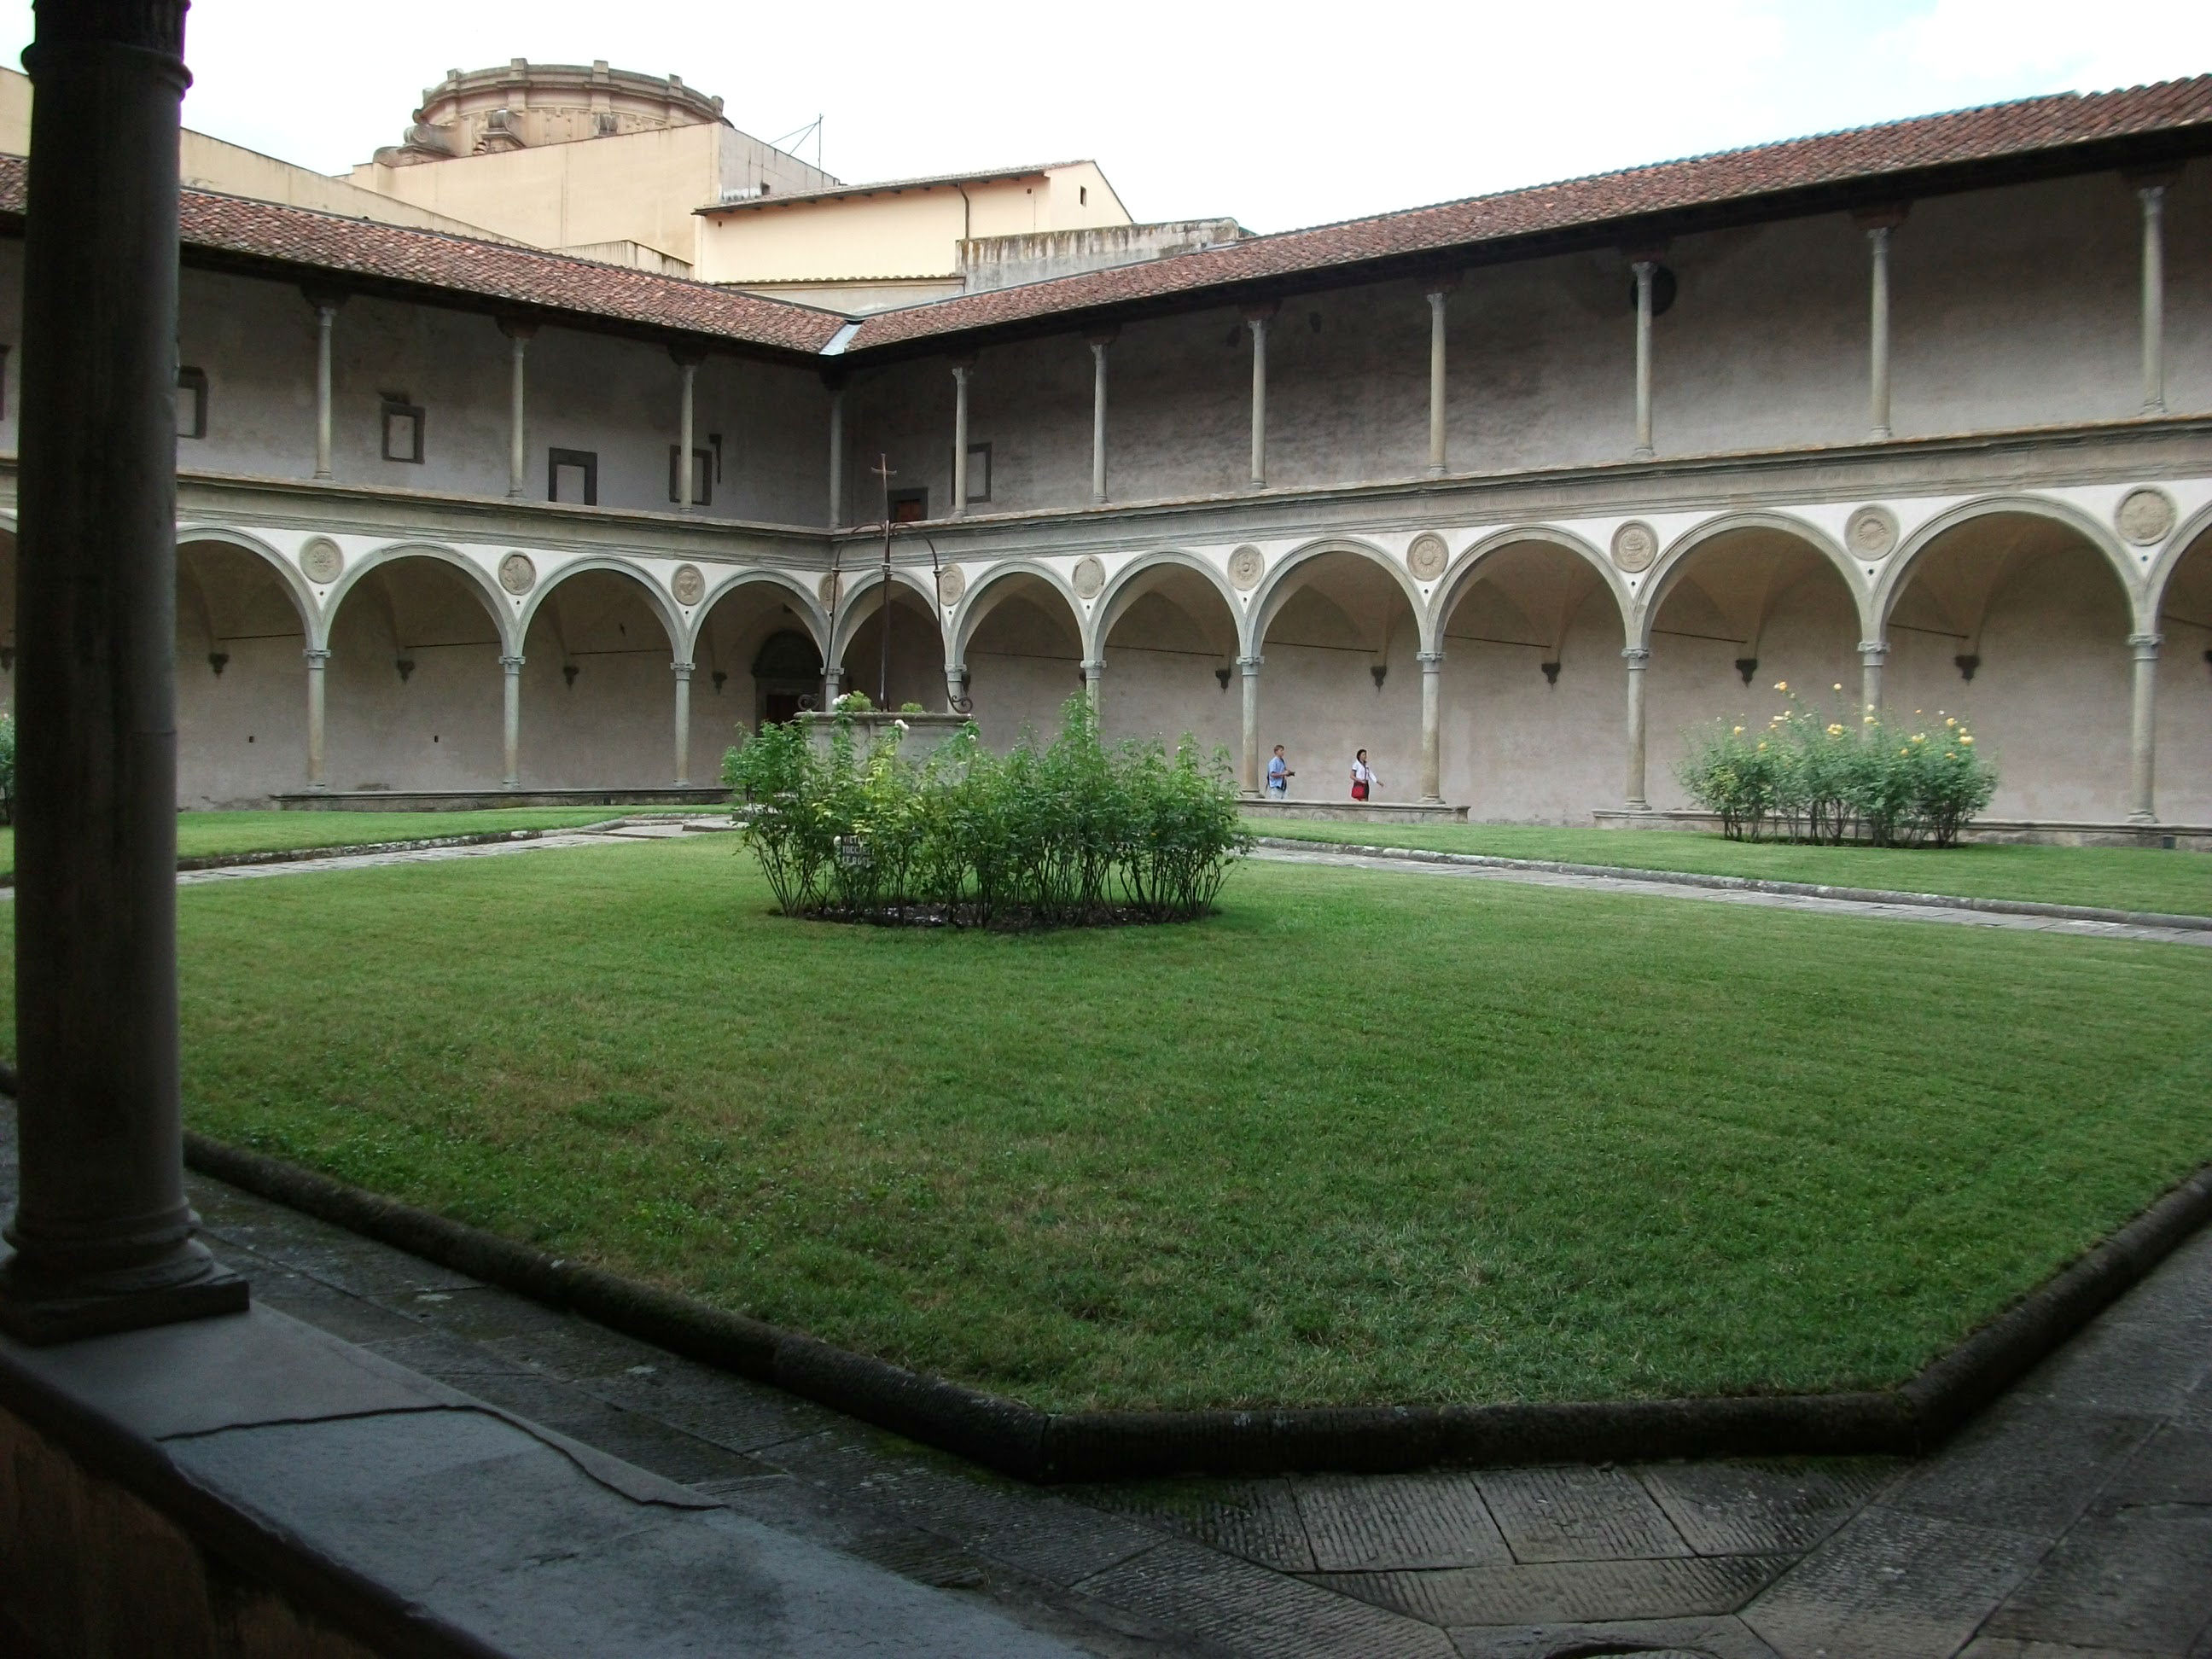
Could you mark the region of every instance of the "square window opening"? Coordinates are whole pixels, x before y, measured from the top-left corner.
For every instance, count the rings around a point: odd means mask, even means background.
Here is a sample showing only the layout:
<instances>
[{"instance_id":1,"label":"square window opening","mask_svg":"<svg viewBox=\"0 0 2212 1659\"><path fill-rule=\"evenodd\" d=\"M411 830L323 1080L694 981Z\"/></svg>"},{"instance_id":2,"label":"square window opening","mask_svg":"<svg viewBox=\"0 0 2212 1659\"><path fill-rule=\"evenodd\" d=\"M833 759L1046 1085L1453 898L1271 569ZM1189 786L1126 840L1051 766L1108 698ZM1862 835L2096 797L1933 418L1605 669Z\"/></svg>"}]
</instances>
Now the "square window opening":
<instances>
[{"instance_id":1,"label":"square window opening","mask_svg":"<svg viewBox=\"0 0 2212 1659\"><path fill-rule=\"evenodd\" d=\"M597 453L556 447L549 449L548 501L597 506Z\"/></svg>"},{"instance_id":2,"label":"square window opening","mask_svg":"<svg viewBox=\"0 0 2212 1659\"><path fill-rule=\"evenodd\" d=\"M889 506L891 521L895 523L911 523L925 521L928 517L928 493L927 488L914 488L890 491Z\"/></svg>"},{"instance_id":3,"label":"square window opening","mask_svg":"<svg viewBox=\"0 0 2212 1659\"><path fill-rule=\"evenodd\" d=\"M695 448L692 453L691 481L691 504L711 505L712 488L715 471L714 450L707 448ZM671 445L668 448L668 499L673 502L679 501L679 446Z\"/></svg>"},{"instance_id":4,"label":"square window opening","mask_svg":"<svg viewBox=\"0 0 2212 1659\"><path fill-rule=\"evenodd\" d=\"M422 406L415 404L405 392L383 392L381 398L382 457L385 460L420 465L424 459L425 411Z\"/></svg>"},{"instance_id":5,"label":"square window opening","mask_svg":"<svg viewBox=\"0 0 2212 1659\"><path fill-rule=\"evenodd\" d=\"M204 440L207 434L209 380L204 369L185 366L179 369L176 384L176 435L181 440Z\"/></svg>"},{"instance_id":6,"label":"square window opening","mask_svg":"<svg viewBox=\"0 0 2212 1659\"><path fill-rule=\"evenodd\" d=\"M988 502L992 498L992 444L986 442L969 445L967 450L966 502Z\"/></svg>"}]
</instances>

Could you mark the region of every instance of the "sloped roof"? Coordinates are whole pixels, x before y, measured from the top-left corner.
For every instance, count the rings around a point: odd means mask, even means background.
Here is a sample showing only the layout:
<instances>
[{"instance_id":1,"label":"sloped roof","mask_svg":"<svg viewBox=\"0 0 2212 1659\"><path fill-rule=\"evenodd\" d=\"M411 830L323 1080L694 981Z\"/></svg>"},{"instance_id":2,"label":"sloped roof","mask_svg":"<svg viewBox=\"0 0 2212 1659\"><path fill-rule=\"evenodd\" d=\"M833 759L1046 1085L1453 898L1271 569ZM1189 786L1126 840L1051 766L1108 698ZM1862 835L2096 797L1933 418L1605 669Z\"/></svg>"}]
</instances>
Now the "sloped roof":
<instances>
[{"instance_id":1,"label":"sloped roof","mask_svg":"<svg viewBox=\"0 0 2212 1659\"><path fill-rule=\"evenodd\" d=\"M913 178L839 185L810 191L765 195L708 204L693 210L698 216L708 216L872 195L1004 181L1044 175L1059 169L1087 164L1081 161L1058 161Z\"/></svg>"},{"instance_id":2,"label":"sloped roof","mask_svg":"<svg viewBox=\"0 0 2212 1659\"><path fill-rule=\"evenodd\" d=\"M2212 74L2097 94L2061 94L1919 118L1648 166L1314 228L1250 238L1220 247L873 314L864 322L848 348L853 355L921 338L1031 321L1043 317L1431 252L1446 252L1832 186L1894 179L1902 189L1910 176L2131 137L2201 127L2212 143Z\"/></svg>"}]
</instances>

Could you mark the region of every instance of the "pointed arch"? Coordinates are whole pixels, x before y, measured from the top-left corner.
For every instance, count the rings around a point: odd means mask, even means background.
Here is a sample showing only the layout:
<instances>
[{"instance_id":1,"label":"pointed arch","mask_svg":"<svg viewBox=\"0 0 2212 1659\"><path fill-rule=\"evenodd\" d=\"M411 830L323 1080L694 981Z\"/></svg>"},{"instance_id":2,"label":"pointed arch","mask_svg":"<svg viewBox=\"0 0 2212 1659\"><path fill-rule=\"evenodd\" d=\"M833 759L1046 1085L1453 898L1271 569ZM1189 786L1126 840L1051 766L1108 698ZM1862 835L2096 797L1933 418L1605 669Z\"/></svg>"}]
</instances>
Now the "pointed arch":
<instances>
[{"instance_id":1,"label":"pointed arch","mask_svg":"<svg viewBox=\"0 0 2212 1659\"><path fill-rule=\"evenodd\" d=\"M1764 532L1796 539L1816 554L1839 575L1851 599L1863 640L1878 638L1877 615L1863 579L1839 543L1816 526L1793 514L1759 511L1720 514L1686 530L1662 550L1634 605L1629 644L1649 649L1652 629L1665 601L1698 549L1723 536L1747 532Z\"/></svg>"},{"instance_id":2,"label":"pointed arch","mask_svg":"<svg viewBox=\"0 0 2212 1659\"><path fill-rule=\"evenodd\" d=\"M1486 534L1468 546L1449 567L1432 596L1428 621L1430 635L1440 647L1453 611L1475 584L1482 580L1484 562L1513 546L1536 544L1557 547L1583 561L1595 571L1615 604L1625 641L1630 636L1635 605L1612 561L1587 539L1557 526L1543 525L1513 526Z\"/></svg>"},{"instance_id":3,"label":"pointed arch","mask_svg":"<svg viewBox=\"0 0 2212 1659\"><path fill-rule=\"evenodd\" d=\"M964 662L966 646L981 623L997 606L1018 591L1010 585L1012 578L1026 575L1042 581L1064 599L1076 638L1088 650L1091 635L1082 604L1065 578L1046 564L1029 559L1009 559L994 564L963 593L945 630L947 667L956 667Z\"/></svg>"},{"instance_id":4,"label":"pointed arch","mask_svg":"<svg viewBox=\"0 0 2212 1659\"><path fill-rule=\"evenodd\" d=\"M524 635L516 623L516 612L493 577L455 549L434 543L402 541L378 548L349 562L328 595L324 611L325 643L335 627L342 606L359 583L375 569L410 558L424 558L449 566L459 573L474 592L482 599L493 622L504 654L520 655Z\"/></svg>"},{"instance_id":5,"label":"pointed arch","mask_svg":"<svg viewBox=\"0 0 2212 1659\"><path fill-rule=\"evenodd\" d=\"M2057 524L2074 532L2094 548L2117 577L2131 613L2140 620L2145 611L2146 584L2130 566L2126 554L2106 527L2069 503L2036 495L2009 495L1979 497L1958 504L1933 517L1908 537L1880 572L1871 598L1871 612L1876 629L1866 637L1881 639L1898 599L1925 554L1953 532L1980 520L2007 516L2030 517Z\"/></svg>"},{"instance_id":6,"label":"pointed arch","mask_svg":"<svg viewBox=\"0 0 2212 1659\"><path fill-rule=\"evenodd\" d=\"M179 526L175 543L179 550L192 544L210 544L231 546L255 555L269 567L278 578L300 618L308 649L326 645L326 621L323 611L316 605L311 587L295 562L277 551L271 544L246 532L225 526L191 524Z\"/></svg>"}]
</instances>

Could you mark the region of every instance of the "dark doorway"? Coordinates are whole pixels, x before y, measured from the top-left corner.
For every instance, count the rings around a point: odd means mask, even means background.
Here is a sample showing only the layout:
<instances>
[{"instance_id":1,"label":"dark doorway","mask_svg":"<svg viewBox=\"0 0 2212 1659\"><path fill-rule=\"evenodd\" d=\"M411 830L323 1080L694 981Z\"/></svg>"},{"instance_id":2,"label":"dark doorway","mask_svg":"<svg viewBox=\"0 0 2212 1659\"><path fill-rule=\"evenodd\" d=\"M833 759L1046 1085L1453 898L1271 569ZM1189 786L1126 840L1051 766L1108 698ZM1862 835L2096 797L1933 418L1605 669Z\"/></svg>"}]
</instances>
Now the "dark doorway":
<instances>
[{"instance_id":1,"label":"dark doorway","mask_svg":"<svg viewBox=\"0 0 2212 1659\"><path fill-rule=\"evenodd\" d=\"M757 653L751 668L757 691L757 714L759 724L786 723L817 706L822 678L822 659L811 639L795 630L781 629L769 635Z\"/></svg>"}]
</instances>

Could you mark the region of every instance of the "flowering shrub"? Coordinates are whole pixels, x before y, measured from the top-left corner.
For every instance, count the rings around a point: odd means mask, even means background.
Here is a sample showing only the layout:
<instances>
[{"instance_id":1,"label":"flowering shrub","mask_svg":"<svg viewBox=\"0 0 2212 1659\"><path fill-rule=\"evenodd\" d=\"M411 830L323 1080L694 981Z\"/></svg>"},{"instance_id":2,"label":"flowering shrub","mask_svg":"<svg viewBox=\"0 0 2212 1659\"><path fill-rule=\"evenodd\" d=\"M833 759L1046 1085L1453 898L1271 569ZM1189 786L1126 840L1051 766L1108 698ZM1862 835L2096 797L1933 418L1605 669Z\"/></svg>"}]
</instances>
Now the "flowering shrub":
<instances>
[{"instance_id":1,"label":"flowering shrub","mask_svg":"<svg viewBox=\"0 0 2212 1659\"><path fill-rule=\"evenodd\" d=\"M1070 698L1057 740L1042 750L1027 738L1003 759L982 748L972 721L919 764L902 752L902 723L863 753L847 719L836 722L826 755L795 725L769 725L726 756L723 780L742 803L743 829L784 915L896 922L1052 926L1192 919L1211 909L1232 862L1250 849L1224 756L1202 763L1188 738L1171 757L1158 742L1104 747L1087 698Z\"/></svg>"},{"instance_id":2,"label":"flowering shrub","mask_svg":"<svg viewBox=\"0 0 2212 1659\"><path fill-rule=\"evenodd\" d=\"M1694 801L1720 817L1724 835L1735 839L1777 838L1829 844L1856 841L1882 846L1954 845L1961 829L1988 805L1997 782L1996 773L1963 722L1940 711L1934 721L1916 714L1910 725L1886 720L1869 707L1854 723L1840 708L1831 716L1805 704L1781 681L1788 705L1758 732L1723 720L1691 741L1677 775Z\"/></svg>"}]
</instances>

